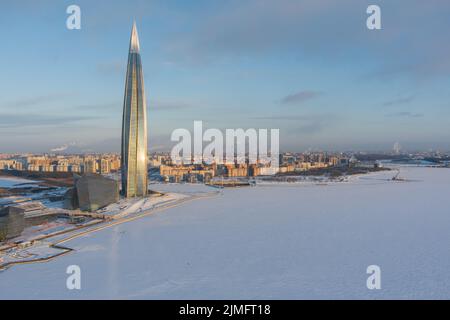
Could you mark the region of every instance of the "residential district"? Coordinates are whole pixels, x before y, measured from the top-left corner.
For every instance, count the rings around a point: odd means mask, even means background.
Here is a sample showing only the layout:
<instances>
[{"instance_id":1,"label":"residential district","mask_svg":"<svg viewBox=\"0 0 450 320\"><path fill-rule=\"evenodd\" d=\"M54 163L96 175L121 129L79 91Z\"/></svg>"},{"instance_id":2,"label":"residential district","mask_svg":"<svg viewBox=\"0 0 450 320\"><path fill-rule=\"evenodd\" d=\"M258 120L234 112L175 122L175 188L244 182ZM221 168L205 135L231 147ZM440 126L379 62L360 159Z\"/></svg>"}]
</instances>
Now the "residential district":
<instances>
[{"instance_id":1,"label":"residential district","mask_svg":"<svg viewBox=\"0 0 450 320\"><path fill-rule=\"evenodd\" d=\"M64 155L48 154L39 155L23 154L2 154L0 158L0 170L10 170L47 173L62 172L81 174L89 173L106 174L117 173L120 169L120 156L115 154ZM167 182L208 182L214 177L246 177L267 175L272 174L273 169L269 165L260 163L254 164L239 164L235 163L227 164L216 164L176 165L172 163L169 153L157 153L149 155L148 162L149 171L155 179L155 174L159 175L159 180ZM330 154L322 152L299 153L287 153L280 155L280 165L277 172L281 173L300 172L315 169L346 165L355 160L350 156L342 154Z\"/></svg>"}]
</instances>

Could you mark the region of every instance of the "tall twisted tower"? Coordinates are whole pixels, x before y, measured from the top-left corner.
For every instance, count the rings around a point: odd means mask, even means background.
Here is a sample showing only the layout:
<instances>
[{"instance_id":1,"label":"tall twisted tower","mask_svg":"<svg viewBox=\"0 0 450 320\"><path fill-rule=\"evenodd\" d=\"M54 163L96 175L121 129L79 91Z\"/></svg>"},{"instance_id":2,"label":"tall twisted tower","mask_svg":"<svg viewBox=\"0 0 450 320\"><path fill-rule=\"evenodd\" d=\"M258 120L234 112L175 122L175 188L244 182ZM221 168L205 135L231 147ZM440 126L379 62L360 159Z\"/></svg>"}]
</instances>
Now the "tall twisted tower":
<instances>
[{"instance_id":1,"label":"tall twisted tower","mask_svg":"<svg viewBox=\"0 0 450 320\"><path fill-rule=\"evenodd\" d=\"M122 130L121 161L122 194L126 197L146 196L148 191L147 182L147 131L146 102L144 84L144 80L142 68L139 42L136 24L133 23L130 42L127 68L124 99Z\"/></svg>"}]
</instances>

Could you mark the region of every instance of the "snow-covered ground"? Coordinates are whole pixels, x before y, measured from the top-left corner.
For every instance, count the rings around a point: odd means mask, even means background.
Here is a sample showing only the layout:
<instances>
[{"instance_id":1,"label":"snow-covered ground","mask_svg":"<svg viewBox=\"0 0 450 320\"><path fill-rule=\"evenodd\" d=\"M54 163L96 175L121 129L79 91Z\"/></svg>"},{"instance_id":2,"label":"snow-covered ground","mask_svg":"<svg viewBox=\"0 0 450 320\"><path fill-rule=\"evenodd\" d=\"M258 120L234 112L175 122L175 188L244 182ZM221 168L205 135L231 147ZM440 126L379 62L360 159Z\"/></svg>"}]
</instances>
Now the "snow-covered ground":
<instances>
[{"instance_id":1,"label":"snow-covered ground","mask_svg":"<svg viewBox=\"0 0 450 320\"><path fill-rule=\"evenodd\" d=\"M104 208L97 211L98 212L112 217L115 219L119 219L127 216L139 214L146 211L163 207L167 205L172 204L184 199L189 198L187 195L176 193L166 193L166 194L155 196L151 196L146 198L126 199L120 199L120 201L116 203L111 204Z\"/></svg>"},{"instance_id":2,"label":"snow-covered ground","mask_svg":"<svg viewBox=\"0 0 450 320\"><path fill-rule=\"evenodd\" d=\"M181 193L189 195L199 195L212 193L217 192L217 188L216 188L202 184L194 183L152 183L149 185L149 189L159 192L172 192Z\"/></svg>"},{"instance_id":3,"label":"snow-covered ground","mask_svg":"<svg viewBox=\"0 0 450 320\"><path fill-rule=\"evenodd\" d=\"M160 211L154 214L77 238L63 243L76 251L46 263L15 266L0 273L0 298L76 298L221 299L273 299L324 298L329 299L356 298L361 299L406 298L450 298L450 168L401 168L401 177L410 181L389 181L395 172L384 172L357 177L341 184L281 184L221 190L217 196L184 203L180 206ZM368 290L366 286L366 267L374 264L381 267L381 290ZM66 285L66 267L77 264L81 269L81 290L67 290Z\"/></svg>"}]
</instances>

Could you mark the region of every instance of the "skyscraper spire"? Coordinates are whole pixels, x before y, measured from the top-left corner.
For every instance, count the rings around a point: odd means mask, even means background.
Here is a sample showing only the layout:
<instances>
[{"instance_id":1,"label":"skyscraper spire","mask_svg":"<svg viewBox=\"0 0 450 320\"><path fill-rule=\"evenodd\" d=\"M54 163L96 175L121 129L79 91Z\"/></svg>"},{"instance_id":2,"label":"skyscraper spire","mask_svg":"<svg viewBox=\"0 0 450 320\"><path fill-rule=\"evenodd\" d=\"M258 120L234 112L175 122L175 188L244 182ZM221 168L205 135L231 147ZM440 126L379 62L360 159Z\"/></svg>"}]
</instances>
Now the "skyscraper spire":
<instances>
[{"instance_id":1,"label":"skyscraper spire","mask_svg":"<svg viewBox=\"0 0 450 320\"><path fill-rule=\"evenodd\" d=\"M129 52L132 53L138 53L140 52L140 48L138 34L135 20L133 23L133 25L130 40L130 45Z\"/></svg>"},{"instance_id":2,"label":"skyscraper spire","mask_svg":"<svg viewBox=\"0 0 450 320\"><path fill-rule=\"evenodd\" d=\"M142 69L139 42L136 25L134 22L131 34L126 78L123 111L122 134L121 163L122 193L127 197L146 196L148 191L147 180L148 176L147 169L147 129L146 106L146 101L144 85L144 78Z\"/></svg>"}]
</instances>

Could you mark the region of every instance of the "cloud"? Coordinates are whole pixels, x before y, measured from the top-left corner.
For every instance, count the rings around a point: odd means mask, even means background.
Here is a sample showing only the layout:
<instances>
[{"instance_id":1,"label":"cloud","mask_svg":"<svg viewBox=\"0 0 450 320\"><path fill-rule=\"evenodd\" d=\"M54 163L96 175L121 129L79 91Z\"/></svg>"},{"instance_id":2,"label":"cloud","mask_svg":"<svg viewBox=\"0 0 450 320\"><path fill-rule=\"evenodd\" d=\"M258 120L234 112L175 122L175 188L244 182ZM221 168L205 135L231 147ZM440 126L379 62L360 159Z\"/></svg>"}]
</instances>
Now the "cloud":
<instances>
[{"instance_id":1,"label":"cloud","mask_svg":"<svg viewBox=\"0 0 450 320\"><path fill-rule=\"evenodd\" d=\"M319 97L322 93L315 91L311 91L307 90L305 91L300 91L294 94L289 95L283 98L281 101L282 104L300 104L306 101Z\"/></svg>"},{"instance_id":2,"label":"cloud","mask_svg":"<svg viewBox=\"0 0 450 320\"><path fill-rule=\"evenodd\" d=\"M323 120L328 120L335 119L338 117L334 114L315 114L307 115L289 114L285 114L283 115L270 115L256 116L250 117L247 119L254 120L272 120L293 121L302 121Z\"/></svg>"},{"instance_id":3,"label":"cloud","mask_svg":"<svg viewBox=\"0 0 450 320\"><path fill-rule=\"evenodd\" d=\"M110 62L104 62L98 63L96 67L98 72L101 74L108 76L113 75L124 75L126 70L126 64L122 61L114 61Z\"/></svg>"},{"instance_id":4,"label":"cloud","mask_svg":"<svg viewBox=\"0 0 450 320\"><path fill-rule=\"evenodd\" d=\"M56 101L60 100L69 96L71 96L69 94L65 93L60 93L56 94L51 94L39 96L30 97L13 101L6 103L1 104L5 107L10 108L21 108L33 106Z\"/></svg>"},{"instance_id":5,"label":"cloud","mask_svg":"<svg viewBox=\"0 0 450 320\"><path fill-rule=\"evenodd\" d=\"M328 24L333 25L336 20L345 22L347 6L332 0L312 1L284 0L251 0L247 1L231 0L223 3L212 11L206 11L204 16L199 17L198 22L194 27L194 31L176 40L169 49L179 53L181 57L199 61L211 61L217 57L224 57L228 55L261 54L288 49L315 47L321 47L327 42L316 41L317 33L314 24L321 20L322 27L320 35L330 40L334 39L337 25L341 31L348 31L348 24L342 23L336 24L335 28L326 28Z\"/></svg>"},{"instance_id":6,"label":"cloud","mask_svg":"<svg viewBox=\"0 0 450 320\"><path fill-rule=\"evenodd\" d=\"M413 96L407 96L409 97L405 97L392 100L388 101L382 104L385 106L389 106L402 104L406 104L411 102L415 99L414 98Z\"/></svg>"},{"instance_id":7,"label":"cloud","mask_svg":"<svg viewBox=\"0 0 450 320\"><path fill-rule=\"evenodd\" d=\"M366 28L366 8L373 2L366 0L349 0L345 1L327 0L250 0L246 1L231 0L207 7L199 14L189 33L183 33L166 44L167 53L175 57L170 61L201 63L219 63L228 58L255 56L276 53L285 53L295 58L322 61L329 63L358 63L357 59L371 62L362 64L361 68L373 68L362 71L377 78L404 75L420 78L450 74L450 47L445 30L450 29L450 3L438 0L418 1L405 5L398 2L379 0L382 13L382 31L371 31Z\"/></svg>"},{"instance_id":8,"label":"cloud","mask_svg":"<svg viewBox=\"0 0 450 320\"><path fill-rule=\"evenodd\" d=\"M288 125L284 126L289 134L294 135L298 133L303 134L312 134L320 132L331 126L339 120L337 115L333 114L300 115L292 114L291 115L273 116L259 116L249 118L255 120L263 120L270 121L272 124L277 121L283 121L293 122Z\"/></svg>"},{"instance_id":9,"label":"cloud","mask_svg":"<svg viewBox=\"0 0 450 320\"><path fill-rule=\"evenodd\" d=\"M0 114L0 128L16 128L20 127L41 126L46 126L66 124L83 121L98 119L100 117L92 116L52 116L33 114Z\"/></svg>"},{"instance_id":10,"label":"cloud","mask_svg":"<svg viewBox=\"0 0 450 320\"><path fill-rule=\"evenodd\" d=\"M321 122L313 122L311 123L305 124L297 126L294 130L290 130L291 133L298 134L312 134L317 133L323 131L326 127L325 123Z\"/></svg>"},{"instance_id":11,"label":"cloud","mask_svg":"<svg viewBox=\"0 0 450 320\"><path fill-rule=\"evenodd\" d=\"M79 144L83 147L82 151L91 150L95 150L95 152L120 152L121 145L120 134L117 137L105 139L84 144ZM150 152L161 151L170 151L174 143L170 138L170 133L165 134L154 134L148 136L148 148Z\"/></svg>"},{"instance_id":12,"label":"cloud","mask_svg":"<svg viewBox=\"0 0 450 320\"><path fill-rule=\"evenodd\" d=\"M122 101L118 101L116 102L104 103L81 105L74 107L75 110L84 110L82 111L91 110L99 111L112 110L116 110L122 111Z\"/></svg>"},{"instance_id":13,"label":"cloud","mask_svg":"<svg viewBox=\"0 0 450 320\"><path fill-rule=\"evenodd\" d=\"M185 102L175 101L147 100L147 108L151 111L165 111L187 109L194 108L191 104ZM84 110L103 111L107 110L111 111L113 110L121 112L123 107L122 101L115 101L117 102L101 103L96 104L80 105L73 108L79 110Z\"/></svg>"},{"instance_id":14,"label":"cloud","mask_svg":"<svg viewBox=\"0 0 450 320\"><path fill-rule=\"evenodd\" d=\"M165 111L186 109L193 108L190 104L183 102L176 102L164 101L154 100L156 101L151 101L147 102L147 106L150 110L161 111Z\"/></svg>"},{"instance_id":15,"label":"cloud","mask_svg":"<svg viewBox=\"0 0 450 320\"><path fill-rule=\"evenodd\" d=\"M401 112L398 112L387 114L386 117L398 117L413 118L417 118L422 117L425 115L421 113L415 113L404 111Z\"/></svg>"}]
</instances>

